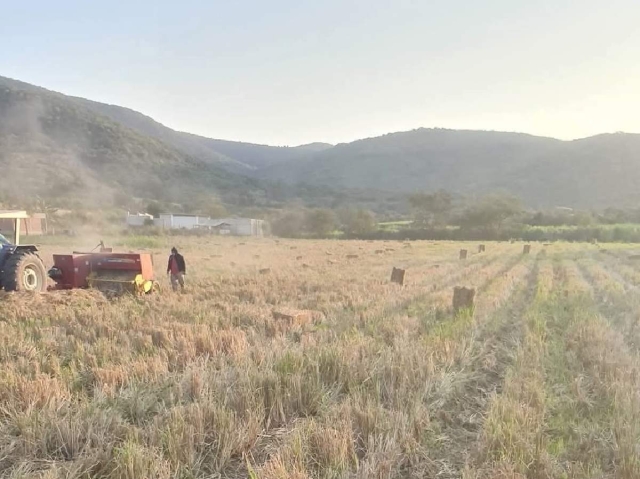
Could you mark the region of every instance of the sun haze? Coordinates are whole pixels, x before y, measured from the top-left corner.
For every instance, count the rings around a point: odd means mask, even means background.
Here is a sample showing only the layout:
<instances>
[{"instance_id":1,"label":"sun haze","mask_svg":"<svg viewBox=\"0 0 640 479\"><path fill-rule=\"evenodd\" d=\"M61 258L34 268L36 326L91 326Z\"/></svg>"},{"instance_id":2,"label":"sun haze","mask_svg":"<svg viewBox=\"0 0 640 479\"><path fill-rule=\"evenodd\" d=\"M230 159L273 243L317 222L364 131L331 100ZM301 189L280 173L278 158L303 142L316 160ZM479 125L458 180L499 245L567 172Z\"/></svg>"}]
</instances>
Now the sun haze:
<instances>
[{"instance_id":1,"label":"sun haze","mask_svg":"<svg viewBox=\"0 0 640 479\"><path fill-rule=\"evenodd\" d=\"M94 2L37 0L30 2L8 2L3 5L0 50L1 74L69 94L134 108L171 127L212 137L290 146L314 141L339 142L422 126L517 131L568 139L615 131L640 132L637 113L640 109L638 52L640 48L640 4L632 0L486 1L330 0L319 2L242 0L234 2L181 1Z\"/></svg>"}]
</instances>

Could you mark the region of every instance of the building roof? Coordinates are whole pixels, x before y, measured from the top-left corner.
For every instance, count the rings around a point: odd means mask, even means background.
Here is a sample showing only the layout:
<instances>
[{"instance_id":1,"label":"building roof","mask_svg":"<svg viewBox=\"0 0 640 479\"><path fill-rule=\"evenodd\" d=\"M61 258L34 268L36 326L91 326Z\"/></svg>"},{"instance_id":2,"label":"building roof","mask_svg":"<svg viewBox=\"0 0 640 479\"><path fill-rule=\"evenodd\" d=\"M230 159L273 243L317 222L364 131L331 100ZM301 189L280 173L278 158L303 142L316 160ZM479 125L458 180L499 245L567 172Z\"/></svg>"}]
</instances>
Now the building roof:
<instances>
[{"instance_id":1,"label":"building roof","mask_svg":"<svg viewBox=\"0 0 640 479\"><path fill-rule=\"evenodd\" d=\"M0 210L0 219L27 219L30 217L29 216L26 211L22 210Z\"/></svg>"}]
</instances>

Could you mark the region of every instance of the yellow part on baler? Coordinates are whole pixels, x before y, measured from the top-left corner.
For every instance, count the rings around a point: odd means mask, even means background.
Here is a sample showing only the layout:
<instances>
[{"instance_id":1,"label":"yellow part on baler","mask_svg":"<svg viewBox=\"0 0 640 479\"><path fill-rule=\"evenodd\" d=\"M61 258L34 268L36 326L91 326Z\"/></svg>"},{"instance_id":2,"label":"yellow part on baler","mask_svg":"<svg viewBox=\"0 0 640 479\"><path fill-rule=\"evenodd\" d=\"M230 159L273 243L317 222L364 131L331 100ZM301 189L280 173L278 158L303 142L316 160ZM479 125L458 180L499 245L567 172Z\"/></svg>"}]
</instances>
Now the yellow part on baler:
<instances>
[{"instance_id":1,"label":"yellow part on baler","mask_svg":"<svg viewBox=\"0 0 640 479\"><path fill-rule=\"evenodd\" d=\"M94 288L104 293L113 294L118 294L128 293L140 295L148 293L153 289L153 281L149 280L145 280L141 274L130 271L108 271L92 272L87 278L88 284L90 288Z\"/></svg>"},{"instance_id":2,"label":"yellow part on baler","mask_svg":"<svg viewBox=\"0 0 640 479\"><path fill-rule=\"evenodd\" d=\"M145 280L141 274L137 274L134 281L137 293L140 294L146 294L150 292L153 288L154 282L149 280Z\"/></svg>"}]
</instances>

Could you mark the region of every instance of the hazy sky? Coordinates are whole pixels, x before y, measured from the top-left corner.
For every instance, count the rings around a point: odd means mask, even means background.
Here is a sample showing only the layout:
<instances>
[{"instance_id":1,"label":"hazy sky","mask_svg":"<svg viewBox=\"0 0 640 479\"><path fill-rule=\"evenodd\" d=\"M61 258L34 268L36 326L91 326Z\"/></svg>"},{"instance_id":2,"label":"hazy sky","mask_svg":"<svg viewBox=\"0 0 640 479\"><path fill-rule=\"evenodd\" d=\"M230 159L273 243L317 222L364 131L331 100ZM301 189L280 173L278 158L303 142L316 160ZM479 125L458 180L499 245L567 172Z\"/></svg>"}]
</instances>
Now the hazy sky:
<instances>
[{"instance_id":1,"label":"hazy sky","mask_svg":"<svg viewBox=\"0 0 640 479\"><path fill-rule=\"evenodd\" d=\"M0 74L66 93L133 108L173 128L219 138L285 145L316 141L339 142L422 126L517 131L572 139L612 131L640 132L640 1L636 0L275 0L177 1L159 0L100 1L40 0L24 1L0 0Z\"/></svg>"}]
</instances>

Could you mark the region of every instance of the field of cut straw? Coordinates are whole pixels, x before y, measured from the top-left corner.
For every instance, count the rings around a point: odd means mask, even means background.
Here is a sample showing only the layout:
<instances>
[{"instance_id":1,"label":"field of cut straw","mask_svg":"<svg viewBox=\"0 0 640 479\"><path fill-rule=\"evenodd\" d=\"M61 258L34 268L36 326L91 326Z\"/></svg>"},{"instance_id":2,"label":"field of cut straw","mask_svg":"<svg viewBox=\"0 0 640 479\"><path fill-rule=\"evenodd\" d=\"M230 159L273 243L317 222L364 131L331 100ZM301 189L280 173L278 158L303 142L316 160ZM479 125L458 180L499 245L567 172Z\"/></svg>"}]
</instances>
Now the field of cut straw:
<instances>
[{"instance_id":1,"label":"field of cut straw","mask_svg":"<svg viewBox=\"0 0 640 479\"><path fill-rule=\"evenodd\" d=\"M263 479L412 478L612 478L640 478L640 264L627 247L568 244L533 244L530 255L523 254L523 244L487 243L483 254L474 243L248 240L223 238L121 239L119 250L152 250L162 292L148 297L107 299L95 291L78 291L37 295L0 293L0 476L15 478L259 478ZM175 244L185 256L188 270L186 293L172 293L164 274L168 249ZM476 288L475 310L453 313L451 303L455 285ZM53 252L70 252L71 246L55 245L55 240L41 250L48 265ZM407 269L404 287L389 282L393 266ZM461 247L470 250L467 260L458 259Z\"/></svg>"}]
</instances>

